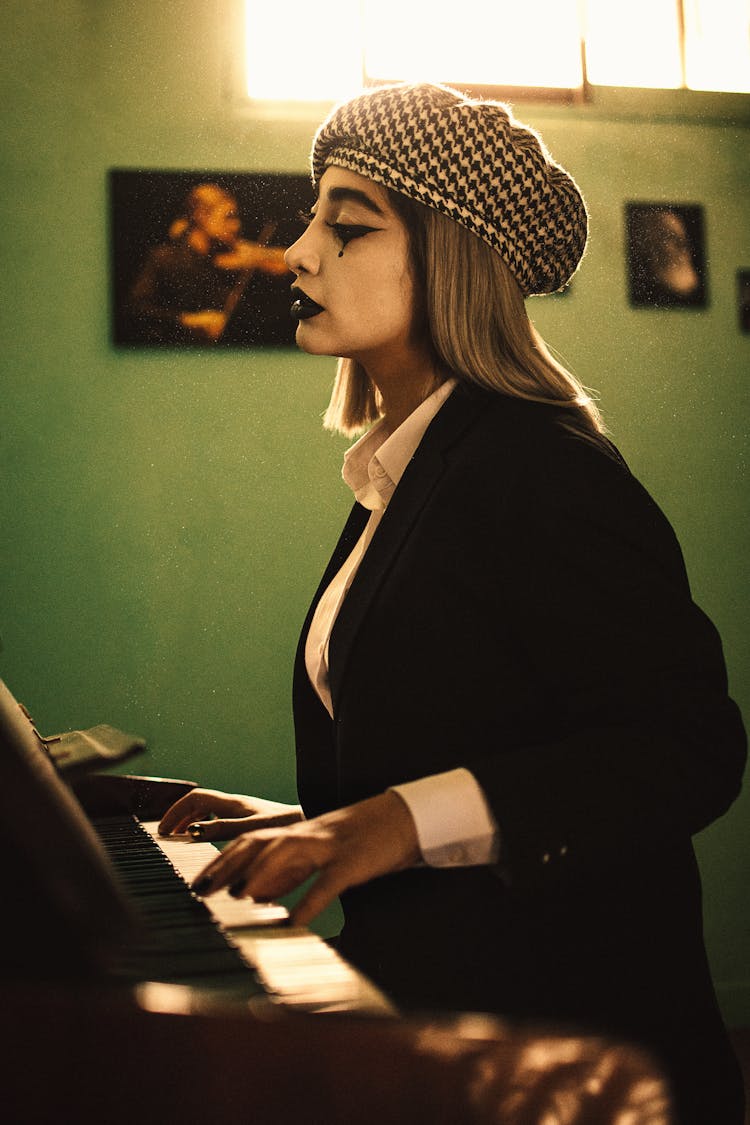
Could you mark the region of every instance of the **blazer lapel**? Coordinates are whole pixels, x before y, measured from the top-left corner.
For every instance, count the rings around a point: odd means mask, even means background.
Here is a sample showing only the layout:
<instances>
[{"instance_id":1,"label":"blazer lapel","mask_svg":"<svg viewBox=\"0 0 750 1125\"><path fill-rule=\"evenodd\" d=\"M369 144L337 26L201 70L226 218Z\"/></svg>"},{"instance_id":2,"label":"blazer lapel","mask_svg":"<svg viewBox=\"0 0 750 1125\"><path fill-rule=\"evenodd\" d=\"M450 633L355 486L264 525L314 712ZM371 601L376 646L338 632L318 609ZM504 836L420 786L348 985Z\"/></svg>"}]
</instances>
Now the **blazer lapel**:
<instances>
[{"instance_id":1,"label":"blazer lapel","mask_svg":"<svg viewBox=\"0 0 750 1125\"><path fill-rule=\"evenodd\" d=\"M430 425L400 481L367 550L338 615L330 640L329 653L330 685L335 714L345 677L348 658L358 630L375 596L419 514L444 471L446 450L455 443L480 414L485 395L459 386L448 398ZM337 571L329 565L328 582ZM324 578L319 595L327 584Z\"/></svg>"}]
</instances>

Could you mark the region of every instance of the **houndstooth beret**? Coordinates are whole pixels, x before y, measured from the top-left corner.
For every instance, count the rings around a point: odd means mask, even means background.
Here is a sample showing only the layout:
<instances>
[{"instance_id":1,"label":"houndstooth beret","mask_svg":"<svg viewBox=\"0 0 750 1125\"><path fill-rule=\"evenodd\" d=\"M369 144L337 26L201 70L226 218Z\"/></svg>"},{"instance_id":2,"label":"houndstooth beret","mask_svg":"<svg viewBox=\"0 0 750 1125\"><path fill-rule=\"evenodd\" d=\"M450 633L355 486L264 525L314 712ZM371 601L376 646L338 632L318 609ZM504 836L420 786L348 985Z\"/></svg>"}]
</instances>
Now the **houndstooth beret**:
<instances>
[{"instance_id":1,"label":"houndstooth beret","mask_svg":"<svg viewBox=\"0 0 750 1125\"><path fill-rule=\"evenodd\" d=\"M574 274L584 253L587 235L587 211L576 182L551 158L538 134L514 119L508 106L499 102L473 100L448 87L429 84L400 84L372 89L335 108L316 133L311 156L313 184L316 188L328 164L352 170L434 209L468 228L500 253L526 295L548 293L562 288Z\"/></svg>"}]
</instances>

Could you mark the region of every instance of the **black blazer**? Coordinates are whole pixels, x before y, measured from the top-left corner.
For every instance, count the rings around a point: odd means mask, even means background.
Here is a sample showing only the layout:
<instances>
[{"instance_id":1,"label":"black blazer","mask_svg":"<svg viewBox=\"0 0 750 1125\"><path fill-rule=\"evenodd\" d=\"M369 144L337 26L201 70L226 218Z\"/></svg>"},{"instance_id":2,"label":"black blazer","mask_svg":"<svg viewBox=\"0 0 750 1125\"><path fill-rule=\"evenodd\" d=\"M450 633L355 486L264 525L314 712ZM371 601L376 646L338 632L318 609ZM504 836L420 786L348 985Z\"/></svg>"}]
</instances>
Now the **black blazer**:
<instances>
[{"instance_id":1,"label":"black blazer","mask_svg":"<svg viewBox=\"0 0 750 1125\"><path fill-rule=\"evenodd\" d=\"M294 697L300 799L308 817L382 791L392 784L464 765L478 778L501 829L502 859L499 868L413 869L345 893L341 949L406 1007L490 1010L518 1018L570 1023L637 1039L660 1051L681 1085L699 1063L703 1084L712 1072L728 1090L733 1080L703 949L699 882L690 837L723 813L738 793L745 757L745 738L738 710L728 697L721 643L712 624L691 600L684 564L672 528L612 447L595 445L566 428L564 411L458 386L432 422L386 509L335 624L329 648L334 722L319 702L304 671L304 641L317 600L355 543L369 514L356 503L305 621L296 663ZM714 1095L711 1122L736 1119L718 1116Z\"/></svg>"}]
</instances>

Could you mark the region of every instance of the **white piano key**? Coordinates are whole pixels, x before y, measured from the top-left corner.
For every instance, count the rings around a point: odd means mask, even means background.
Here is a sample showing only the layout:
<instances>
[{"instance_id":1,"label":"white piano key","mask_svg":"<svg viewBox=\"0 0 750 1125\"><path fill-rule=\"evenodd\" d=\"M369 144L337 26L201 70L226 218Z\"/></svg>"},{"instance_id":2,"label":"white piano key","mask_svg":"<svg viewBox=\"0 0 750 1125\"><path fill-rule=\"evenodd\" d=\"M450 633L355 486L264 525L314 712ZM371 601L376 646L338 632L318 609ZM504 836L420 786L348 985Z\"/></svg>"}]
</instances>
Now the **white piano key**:
<instances>
[{"instance_id":1,"label":"white piano key","mask_svg":"<svg viewBox=\"0 0 750 1125\"><path fill-rule=\"evenodd\" d=\"M394 1016L398 1012L384 994L371 982L350 965L320 937L307 929L285 925L289 918L287 908L275 903L257 903L248 898L235 899L225 890L207 897L203 901L248 965L252 966L265 988L285 1007L307 1011L354 1011L373 1015ZM220 853L211 842L195 841L189 835L165 837L158 836L158 821L143 821L142 826L150 834L181 876L189 883Z\"/></svg>"},{"instance_id":2,"label":"white piano key","mask_svg":"<svg viewBox=\"0 0 750 1125\"><path fill-rule=\"evenodd\" d=\"M288 920L289 915L285 907L275 903L257 903L251 898L236 899L225 889L202 900L218 924L228 930L260 926L281 925ZM189 884L219 853L219 849L210 842L195 841L187 835L164 837L158 835L158 821L143 821L142 826L152 837L183 879Z\"/></svg>"}]
</instances>

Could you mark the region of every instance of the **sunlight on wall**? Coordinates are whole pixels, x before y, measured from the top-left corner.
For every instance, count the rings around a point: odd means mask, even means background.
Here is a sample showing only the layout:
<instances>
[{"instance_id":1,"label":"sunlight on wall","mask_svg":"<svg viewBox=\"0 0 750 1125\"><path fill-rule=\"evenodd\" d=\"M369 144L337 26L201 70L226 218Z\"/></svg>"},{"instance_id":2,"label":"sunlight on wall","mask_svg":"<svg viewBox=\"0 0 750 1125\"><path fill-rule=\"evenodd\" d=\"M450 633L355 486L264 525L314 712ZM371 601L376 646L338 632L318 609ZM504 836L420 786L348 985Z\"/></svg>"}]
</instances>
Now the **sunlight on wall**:
<instances>
[{"instance_id":1,"label":"sunlight on wall","mask_svg":"<svg viewBox=\"0 0 750 1125\"><path fill-rule=\"evenodd\" d=\"M363 84L361 15L358 4L348 0L322 0L314 6L304 0L285 0L283 5L261 0L246 0L246 58L247 94L254 98L299 101L343 100L355 93Z\"/></svg>"}]
</instances>

